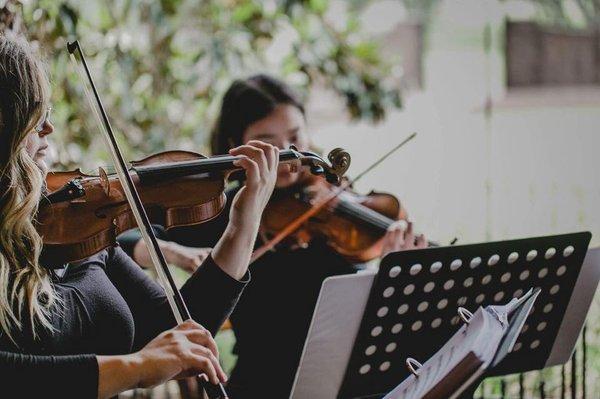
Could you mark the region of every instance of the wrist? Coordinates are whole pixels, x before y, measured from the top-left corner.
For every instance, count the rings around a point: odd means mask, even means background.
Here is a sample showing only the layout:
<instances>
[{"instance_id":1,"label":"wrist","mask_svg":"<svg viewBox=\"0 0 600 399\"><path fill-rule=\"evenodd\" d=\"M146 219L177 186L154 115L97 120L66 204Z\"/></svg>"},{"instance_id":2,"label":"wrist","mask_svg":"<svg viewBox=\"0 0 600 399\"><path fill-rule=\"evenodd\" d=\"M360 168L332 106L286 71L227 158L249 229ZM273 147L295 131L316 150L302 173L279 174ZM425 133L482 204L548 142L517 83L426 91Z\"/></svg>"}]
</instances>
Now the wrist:
<instances>
[{"instance_id":1,"label":"wrist","mask_svg":"<svg viewBox=\"0 0 600 399\"><path fill-rule=\"evenodd\" d=\"M133 247L131 257L140 265L147 268L147 259L149 256L148 250L143 239L139 239Z\"/></svg>"},{"instance_id":2,"label":"wrist","mask_svg":"<svg viewBox=\"0 0 600 399\"><path fill-rule=\"evenodd\" d=\"M255 243L258 226L255 229L246 227L240 228L231 222L227 227L223 235L211 253L213 260L219 268L236 280L241 280L247 272L249 260Z\"/></svg>"},{"instance_id":3,"label":"wrist","mask_svg":"<svg viewBox=\"0 0 600 399\"><path fill-rule=\"evenodd\" d=\"M142 359L137 353L132 354L112 356L97 356L99 372L98 387L98 398L109 398L127 390L133 389L139 386L142 379L141 369Z\"/></svg>"},{"instance_id":4,"label":"wrist","mask_svg":"<svg viewBox=\"0 0 600 399\"><path fill-rule=\"evenodd\" d=\"M120 356L123 367L125 371L130 377L134 388L139 387L143 380L144 360L139 352L129 354Z\"/></svg>"},{"instance_id":5,"label":"wrist","mask_svg":"<svg viewBox=\"0 0 600 399\"><path fill-rule=\"evenodd\" d=\"M175 252L175 247L177 244L171 241L166 241L158 239L157 239L160 248L167 259L168 260L171 255Z\"/></svg>"},{"instance_id":6,"label":"wrist","mask_svg":"<svg viewBox=\"0 0 600 399\"><path fill-rule=\"evenodd\" d=\"M260 227L260 220L243 221L230 220L224 232L223 237L233 240L234 239L244 239L252 242L253 245L257 234Z\"/></svg>"}]
</instances>

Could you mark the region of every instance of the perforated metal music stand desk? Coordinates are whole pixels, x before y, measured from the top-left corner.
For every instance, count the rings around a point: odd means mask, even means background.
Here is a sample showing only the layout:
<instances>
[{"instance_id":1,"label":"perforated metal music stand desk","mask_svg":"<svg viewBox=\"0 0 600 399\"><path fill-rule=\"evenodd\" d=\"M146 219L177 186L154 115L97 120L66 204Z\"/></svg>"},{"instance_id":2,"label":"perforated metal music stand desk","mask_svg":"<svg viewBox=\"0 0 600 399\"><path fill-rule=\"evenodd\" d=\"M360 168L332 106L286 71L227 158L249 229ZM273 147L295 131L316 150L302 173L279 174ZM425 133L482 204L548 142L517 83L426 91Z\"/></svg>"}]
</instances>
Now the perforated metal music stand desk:
<instances>
[{"instance_id":1,"label":"perforated metal music stand desk","mask_svg":"<svg viewBox=\"0 0 600 399\"><path fill-rule=\"evenodd\" d=\"M497 375L538 369L566 362L570 357L593 297L600 276L600 255L591 251L591 260L582 266L591 235L587 232L562 235L392 253L382 260L379 272L331 278L324 283L296 377L291 397L296 399L311 398L317 399L378 397L388 392L408 375L403 361L408 357L426 360L446 342L458 328L459 320L455 309L460 306L474 310L480 305L501 304L531 288L539 287L542 291L513 352L493 370Z\"/></svg>"}]
</instances>

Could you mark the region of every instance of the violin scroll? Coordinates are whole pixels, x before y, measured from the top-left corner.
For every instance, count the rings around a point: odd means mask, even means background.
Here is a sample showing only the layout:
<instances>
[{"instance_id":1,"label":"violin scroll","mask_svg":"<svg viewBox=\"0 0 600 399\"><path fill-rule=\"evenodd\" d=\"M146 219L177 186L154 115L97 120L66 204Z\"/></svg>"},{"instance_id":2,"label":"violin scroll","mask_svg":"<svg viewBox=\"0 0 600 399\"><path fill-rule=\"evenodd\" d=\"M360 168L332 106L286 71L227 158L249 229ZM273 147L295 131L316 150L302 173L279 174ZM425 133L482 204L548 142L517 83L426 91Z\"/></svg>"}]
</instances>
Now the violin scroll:
<instances>
[{"instance_id":1,"label":"violin scroll","mask_svg":"<svg viewBox=\"0 0 600 399\"><path fill-rule=\"evenodd\" d=\"M351 156L348 152L341 148L334 148L328 155L328 160L330 161L332 170L332 175L336 176L335 182L326 177L329 182L338 185L341 183L342 178L350 167L351 160Z\"/></svg>"},{"instance_id":2,"label":"violin scroll","mask_svg":"<svg viewBox=\"0 0 600 399\"><path fill-rule=\"evenodd\" d=\"M349 153L340 148L336 148L329 153L327 157L329 163L316 153L308 151L299 152L293 145L290 150L297 152L302 156L298 156L303 164L309 167L312 174L317 175L323 175L328 182L335 185L340 185L343 177L350 165L351 161L351 157Z\"/></svg>"}]
</instances>

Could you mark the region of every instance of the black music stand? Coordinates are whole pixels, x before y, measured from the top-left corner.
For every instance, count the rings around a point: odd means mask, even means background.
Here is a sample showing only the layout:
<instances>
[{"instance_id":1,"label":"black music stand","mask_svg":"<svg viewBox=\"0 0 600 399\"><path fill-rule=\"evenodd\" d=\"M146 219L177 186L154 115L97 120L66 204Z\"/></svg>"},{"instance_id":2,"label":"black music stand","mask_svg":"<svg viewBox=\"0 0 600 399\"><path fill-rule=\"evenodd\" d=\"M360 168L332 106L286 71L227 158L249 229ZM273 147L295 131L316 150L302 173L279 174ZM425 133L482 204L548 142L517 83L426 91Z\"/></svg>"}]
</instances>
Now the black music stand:
<instances>
[{"instance_id":1,"label":"black music stand","mask_svg":"<svg viewBox=\"0 0 600 399\"><path fill-rule=\"evenodd\" d=\"M487 375L499 375L534 370L565 362L569 359L586 315L576 315L576 322L568 318L577 313L574 307L582 305L578 312L587 312L598 281L598 273L594 273L593 279L579 277L591 236L589 232L562 235L392 253L383 259L372 286L339 393L338 398L362 398L383 396L409 375L403 360L409 357L425 360L432 356L459 328L460 319L457 313L457 306L473 310L480 306L505 303L513 297L519 297L530 288L539 288L541 292L512 351ZM573 295L576 286L585 286L586 292Z\"/></svg>"}]
</instances>

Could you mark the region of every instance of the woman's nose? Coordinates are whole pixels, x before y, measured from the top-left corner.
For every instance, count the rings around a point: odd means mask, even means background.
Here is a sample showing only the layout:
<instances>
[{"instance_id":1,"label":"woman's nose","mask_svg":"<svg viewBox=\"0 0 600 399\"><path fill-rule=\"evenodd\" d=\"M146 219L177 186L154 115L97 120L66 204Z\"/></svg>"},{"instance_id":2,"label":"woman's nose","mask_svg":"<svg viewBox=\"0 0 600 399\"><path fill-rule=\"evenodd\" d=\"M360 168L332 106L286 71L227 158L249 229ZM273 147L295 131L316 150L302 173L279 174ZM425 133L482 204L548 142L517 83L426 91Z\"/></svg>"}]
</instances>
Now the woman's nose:
<instances>
[{"instance_id":1,"label":"woman's nose","mask_svg":"<svg viewBox=\"0 0 600 399\"><path fill-rule=\"evenodd\" d=\"M53 124L49 121L47 121L44 123L43 130L39 132L40 137L43 137L48 135L54 132L54 128Z\"/></svg>"}]
</instances>

